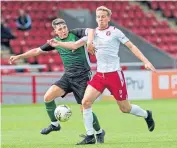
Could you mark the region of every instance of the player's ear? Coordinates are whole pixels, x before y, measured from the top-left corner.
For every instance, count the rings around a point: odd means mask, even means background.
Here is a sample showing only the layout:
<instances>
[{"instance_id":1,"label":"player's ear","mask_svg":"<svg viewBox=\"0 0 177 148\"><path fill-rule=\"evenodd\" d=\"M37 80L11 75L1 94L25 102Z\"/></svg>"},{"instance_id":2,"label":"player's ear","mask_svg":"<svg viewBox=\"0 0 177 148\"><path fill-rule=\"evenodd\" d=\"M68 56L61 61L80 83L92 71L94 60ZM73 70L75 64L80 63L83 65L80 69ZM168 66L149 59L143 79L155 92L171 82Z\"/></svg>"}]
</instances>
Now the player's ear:
<instances>
[{"instance_id":1,"label":"player's ear","mask_svg":"<svg viewBox=\"0 0 177 148\"><path fill-rule=\"evenodd\" d=\"M54 31L56 35L57 33L56 29L55 28Z\"/></svg>"},{"instance_id":2,"label":"player's ear","mask_svg":"<svg viewBox=\"0 0 177 148\"><path fill-rule=\"evenodd\" d=\"M109 20L110 23L111 19L111 17L110 15L108 20Z\"/></svg>"}]
</instances>

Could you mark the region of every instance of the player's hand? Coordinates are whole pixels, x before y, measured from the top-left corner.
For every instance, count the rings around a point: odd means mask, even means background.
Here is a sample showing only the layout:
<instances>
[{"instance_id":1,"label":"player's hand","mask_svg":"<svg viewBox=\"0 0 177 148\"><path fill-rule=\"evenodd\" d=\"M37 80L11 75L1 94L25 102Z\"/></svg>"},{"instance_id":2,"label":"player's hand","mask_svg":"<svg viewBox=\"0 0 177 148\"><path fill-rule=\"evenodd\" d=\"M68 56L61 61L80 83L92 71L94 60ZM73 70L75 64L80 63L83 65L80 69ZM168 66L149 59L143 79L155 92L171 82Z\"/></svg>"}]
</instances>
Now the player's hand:
<instances>
[{"instance_id":1,"label":"player's hand","mask_svg":"<svg viewBox=\"0 0 177 148\"><path fill-rule=\"evenodd\" d=\"M96 51L94 44L90 42L87 42L87 49L90 54L94 55Z\"/></svg>"},{"instance_id":2,"label":"player's hand","mask_svg":"<svg viewBox=\"0 0 177 148\"><path fill-rule=\"evenodd\" d=\"M50 39L52 40L47 40L47 42L50 46L54 47L58 46L58 41L54 39Z\"/></svg>"},{"instance_id":3,"label":"player's hand","mask_svg":"<svg viewBox=\"0 0 177 148\"><path fill-rule=\"evenodd\" d=\"M146 62L144 65L146 69L150 70L154 72L156 72L156 70L154 66L149 62Z\"/></svg>"},{"instance_id":4,"label":"player's hand","mask_svg":"<svg viewBox=\"0 0 177 148\"><path fill-rule=\"evenodd\" d=\"M9 64L11 64L17 60L21 59L20 58L20 56L16 55L18 56L11 56L9 59Z\"/></svg>"}]
</instances>

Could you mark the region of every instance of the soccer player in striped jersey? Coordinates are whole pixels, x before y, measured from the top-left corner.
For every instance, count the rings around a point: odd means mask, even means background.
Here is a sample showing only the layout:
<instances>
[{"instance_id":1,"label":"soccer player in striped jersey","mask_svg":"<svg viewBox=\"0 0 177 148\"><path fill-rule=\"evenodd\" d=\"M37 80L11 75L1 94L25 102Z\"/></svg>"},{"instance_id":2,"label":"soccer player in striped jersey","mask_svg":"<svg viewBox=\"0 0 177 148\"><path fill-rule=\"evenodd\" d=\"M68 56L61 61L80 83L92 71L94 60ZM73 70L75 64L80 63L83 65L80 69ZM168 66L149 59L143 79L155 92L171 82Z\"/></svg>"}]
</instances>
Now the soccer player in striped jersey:
<instances>
[{"instance_id":1,"label":"soccer player in striped jersey","mask_svg":"<svg viewBox=\"0 0 177 148\"><path fill-rule=\"evenodd\" d=\"M51 121L51 123L48 127L41 130L41 134L45 134L44 135L48 134L53 131L59 131L61 127L60 126L54 115L54 111L56 107L56 105L54 99L58 97L64 97L68 93L73 92L74 95L77 102L77 103L81 105L81 112L82 110L82 104L81 104L87 84L91 77L91 75L89 63L88 53L85 49L84 46L79 47L78 49L73 51L71 47L71 49L60 47L55 47L55 48L46 43L46 44L43 45L37 48L30 50L25 53L15 56L11 56L10 59L10 63L11 63L19 59L32 57L37 56L46 51L57 50L60 55L61 58L64 65L65 70L64 74L61 78L61 79L55 82L47 91L44 96L44 101L46 108L46 110L48 114ZM82 37L93 31L93 29L76 29L69 31L65 22L63 19L58 18L54 20L53 19L52 25L57 36L54 38L58 41L63 42L67 42L76 41L80 39ZM92 113L93 121L93 126L96 132L97 137L97 141L99 143L103 143L104 141L104 130L102 130L99 124L97 117L94 113ZM97 142L95 140L94 139L93 143Z\"/></svg>"},{"instance_id":2,"label":"soccer player in striped jersey","mask_svg":"<svg viewBox=\"0 0 177 148\"><path fill-rule=\"evenodd\" d=\"M122 31L112 26L109 26L108 24L111 18L111 10L103 6L97 8L96 13L96 19L98 26L95 30L93 43L96 49L95 53L97 60L97 72L92 79L87 83L89 84L86 89L84 97L82 101L84 122L86 130L87 135L85 137L82 141L78 143L78 145L93 144L89 141L94 141L95 137L94 134L94 130L92 124L93 119L92 114L92 107L91 109L93 103L97 98L103 92L106 87L115 98L120 109L124 113L129 113L144 118L147 124L149 131L153 131L155 126L154 120L153 120L151 111L143 109L137 105L131 104L130 103L127 98L128 98L127 90L123 72L122 71L120 65L120 58L118 54L119 50L120 42L126 46L144 63L145 67L150 70L155 71L154 67L149 61L131 41L126 37ZM87 43L87 37L84 37L76 42L65 43L54 40L47 41L52 46L61 46L67 48L71 48L75 49Z\"/></svg>"}]
</instances>

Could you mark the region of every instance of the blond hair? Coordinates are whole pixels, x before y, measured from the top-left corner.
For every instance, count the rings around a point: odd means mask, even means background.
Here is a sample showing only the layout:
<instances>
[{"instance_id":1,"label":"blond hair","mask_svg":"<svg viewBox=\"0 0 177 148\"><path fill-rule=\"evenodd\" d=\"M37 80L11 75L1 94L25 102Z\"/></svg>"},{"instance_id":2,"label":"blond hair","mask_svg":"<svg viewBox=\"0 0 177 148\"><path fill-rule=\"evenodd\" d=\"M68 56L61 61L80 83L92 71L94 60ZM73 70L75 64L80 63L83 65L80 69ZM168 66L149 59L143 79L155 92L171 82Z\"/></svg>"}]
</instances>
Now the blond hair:
<instances>
[{"instance_id":1,"label":"blond hair","mask_svg":"<svg viewBox=\"0 0 177 148\"><path fill-rule=\"evenodd\" d=\"M105 6L101 6L97 8L96 11L96 12L101 10L102 11L106 11L109 17L110 16L112 15L112 11L106 7Z\"/></svg>"},{"instance_id":2,"label":"blond hair","mask_svg":"<svg viewBox=\"0 0 177 148\"><path fill-rule=\"evenodd\" d=\"M66 24L65 20L61 19L62 18L58 18L52 21L52 27L55 29L57 25L64 24Z\"/></svg>"}]
</instances>

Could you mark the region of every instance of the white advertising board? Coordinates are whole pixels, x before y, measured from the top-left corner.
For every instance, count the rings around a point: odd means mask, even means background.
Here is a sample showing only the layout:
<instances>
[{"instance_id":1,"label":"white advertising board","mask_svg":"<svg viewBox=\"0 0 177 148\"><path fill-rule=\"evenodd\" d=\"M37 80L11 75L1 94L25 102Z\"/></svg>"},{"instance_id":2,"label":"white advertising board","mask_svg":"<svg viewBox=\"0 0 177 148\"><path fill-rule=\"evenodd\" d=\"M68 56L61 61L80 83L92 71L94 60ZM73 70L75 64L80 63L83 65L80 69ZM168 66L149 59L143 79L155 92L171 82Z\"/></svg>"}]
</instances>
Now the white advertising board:
<instances>
[{"instance_id":1,"label":"white advertising board","mask_svg":"<svg viewBox=\"0 0 177 148\"><path fill-rule=\"evenodd\" d=\"M150 71L125 71L124 74L126 82L128 94L128 99L131 100L143 100L152 99L152 75ZM111 95L109 91L106 89L104 92L104 96L106 96Z\"/></svg>"}]
</instances>

